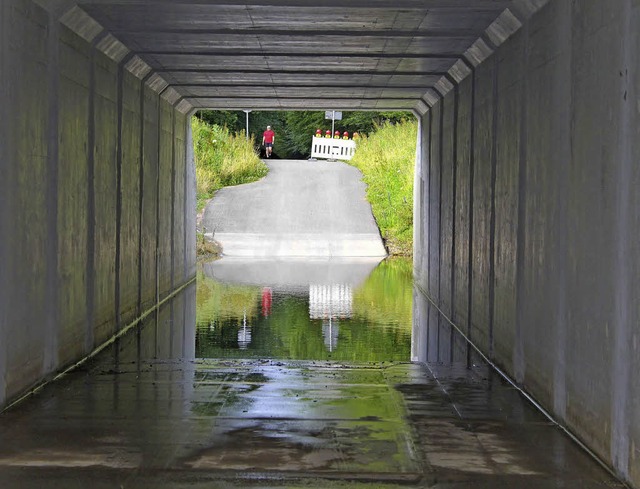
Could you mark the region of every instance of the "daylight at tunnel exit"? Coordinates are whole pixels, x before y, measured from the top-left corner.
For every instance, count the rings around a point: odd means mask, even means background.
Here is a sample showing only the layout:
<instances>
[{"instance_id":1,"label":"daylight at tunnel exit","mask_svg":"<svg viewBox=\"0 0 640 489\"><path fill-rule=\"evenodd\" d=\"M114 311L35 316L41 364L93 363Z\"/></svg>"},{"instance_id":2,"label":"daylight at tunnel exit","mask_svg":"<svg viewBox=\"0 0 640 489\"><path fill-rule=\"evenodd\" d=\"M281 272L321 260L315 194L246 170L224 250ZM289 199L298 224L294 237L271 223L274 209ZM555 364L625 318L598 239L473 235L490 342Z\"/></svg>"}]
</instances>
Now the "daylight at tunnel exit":
<instances>
[{"instance_id":1,"label":"daylight at tunnel exit","mask_svg":"<svg viewBox=\"0 0 640 489\"><path fill-rule=\"evenodd\" d=\"M640 177L640 3L636 0L268 0L1 0L0 5L0 341L0 488L277 488L591 489L640 487L640 266L638 192Z\"/></svg>"}]
</instances>

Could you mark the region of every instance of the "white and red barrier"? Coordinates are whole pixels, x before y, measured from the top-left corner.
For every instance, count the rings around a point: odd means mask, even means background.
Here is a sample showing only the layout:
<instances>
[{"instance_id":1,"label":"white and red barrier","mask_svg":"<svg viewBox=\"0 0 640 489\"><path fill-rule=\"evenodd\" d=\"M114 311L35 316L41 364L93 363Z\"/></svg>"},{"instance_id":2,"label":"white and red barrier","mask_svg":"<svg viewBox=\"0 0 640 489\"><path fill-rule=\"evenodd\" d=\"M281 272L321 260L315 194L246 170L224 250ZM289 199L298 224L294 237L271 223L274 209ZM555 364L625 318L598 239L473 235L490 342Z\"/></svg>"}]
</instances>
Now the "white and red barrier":
<instances>
[{"instance_id":1,"label":"white and red barrier","mask_svg":"<svg viewBox=\"0 0 640 489\"><path fill-rule=\"evenodd\" d=\"M352 140L328 138L323 138L313 137L312 141L311 158L318 158L344 160L349 160L352 158L356 148L356 143Z\"/></svg>"}]
</instances>

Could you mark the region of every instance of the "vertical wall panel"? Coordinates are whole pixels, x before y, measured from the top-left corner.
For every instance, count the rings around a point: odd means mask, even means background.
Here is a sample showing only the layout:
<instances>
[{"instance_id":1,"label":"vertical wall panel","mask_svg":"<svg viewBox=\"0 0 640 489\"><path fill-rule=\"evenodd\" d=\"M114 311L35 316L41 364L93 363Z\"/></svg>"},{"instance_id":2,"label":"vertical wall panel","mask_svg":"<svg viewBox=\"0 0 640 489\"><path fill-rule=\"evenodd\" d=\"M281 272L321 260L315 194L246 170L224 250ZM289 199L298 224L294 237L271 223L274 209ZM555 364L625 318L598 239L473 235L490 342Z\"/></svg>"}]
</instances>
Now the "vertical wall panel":
<instances>
[{"instance_id":1,"label":"vertical wall panel","mask_svg":"<svg viewBox=\"0 0 640 489\"><path fill-rule=\"evenodd\" d=\"M97 345L112 334L114 327L113 309L115 289L116 210L116 156L117 134L117 64L99 52L94 55L95 69L95 124L94 173L95 222L94 227L94 266L96 282L94 286L94 302L95 340Z\"/></svg>"},{"instance_id":2,"label":"vertical wall panel","mask_svg":"<svg viewBox=\"0 0 640 489\"><path fill-rule=\"evenodd\" d=\"M195 276L196 272L196 185L195 164L194 149L191 124L191 116L186 120L186 167L185 171L186 175L185 186L186 190L185 199L185 248L185 274L187 280ZM195 342L192 346L195 350ZM195 329L195 320L193 326ZM195 295L195 288L193 292Z\"/></svg>"},{"instance_id":3,"label":"vertical wall panel","mask_svg":"<svg viewBox=\"0 0 640 489\"><path fill-rule=\"evenodd\" d=\"M172 141L173 135L173 109L166 100L161 97L160 102L159 160L159 189L158 194L159 210L158 231L159 239L157 252L158 264L158 283L160 299L165 298L171 288L171 262L172 196L172 187L173 145Z\"/></svg>"},{"instance_id":4,"label":"vertical wall panel","mask_svg":"<svg viewBox=\"0 0 640 489\"><path fill-rule=\"evenodd\" d=\"M569 126L564 120L566 112L553 110L567 100L561 100L563 86L569 83L566 59L561 56L561 50L570 51L570 45L560 42L558 23L549 20L558 18L560 2L546 7L531 21L529 42L531 47L527 74L529 85L527 100L528 128L526 180L527 186L523 276L525 297L521 304L524 320L522 324L525 362L525 383L529 389L539 400L549 404L553 401L556 328L564 326L556 323L557 301L565 287L561 272L565 260L559 259L557 249L562 228L559 224L561 204L560 200L565 198L566 189L558 186L568 165L566 148L570 145Z\"/></svg>"},{"instance_id":5,"label":"vertical wall panel","mask_svg":"<svg viewBox=\"0 0 640 489\"><path fill-rule=\"evenodd\" d=\"M430 199L417 199L429 208L429 243L416 242L417 252L428 255L430 274L426 293L445 309L448 232L455 226L454 297L453 321L465 332L464 288L466 264L471 259L471 339L552 413L628 481L640 485L640 442L637 377L640 364L639 294L639 205L640 113L636 104L640 87L638 52L640 25L640 4L631 0L609 3L596 1L570 2L551 0L536 13L459 85L459 121L456 140L455 211L451 217L447 157L448 123L433 125L431 157L445 156L442 161L431 162L430 170L442 187L430 181ZM420 337L424 351L413 351L414 357L441 362L446 343L439 314L427 313ZM423 118L438 121L454 97L451 92ZM471 257L464 255L466 236L471 237ZM460 122L474 120L471 135ZM468 113L468 98L475 98L472 116ZM475 79L475 90L464 88Z\"/></svg>"},{"instance_id":6,"label":"vertical wall panel","mask_svg":"<svg viewBox=\"0 0 640 489\"><path fill-rule=\"evenodd\" d=\"M414 190L414 233L415 239L414 248L422 251L414 253L414 282L424 291L428 290L429 256L428 250L429 228L429 187L430 155L429 151L431 134L430 133L430 124L431 112L421 118L419 127L420 133L420 146L417 150L417 156L420 168L416 170L416 180Z\"/></svg>"},{"instance_id":7,"label":"vertical wall panel","mask_svg":"<svg viewBox=\"0 0 640 489\"><path fill-rule=\"evenodd\" d=\"M157 196L156 192L158 183L158 156L159 106L158 94L145 86L144 95L145 99L144 106L144 129L143 168L144 174L142 192L142 230L141 253L141 307L143 311L149 308L155 301L156 271L156 234Z\"/></svg>"},{"instance_id":8,"label":"vertical wall panel","mask_svg":"<svg viewBox=\"0 0 640 489\"><path fill-rule=\"evenodd\" d=\"M473 123L472 92L472 74L462 81L458 89L459 93L457 124L456 157L456 179L454 183L456 188L455 223L455 256L453 302L453 319L456 324L466 325L468 321L469 277L468 269L469 257L470 221L471 205L470 201L471 193L471 128Z\"/></svg>"},{"instance_id":9,"label":"vertical wall panel","mask_svg":"<svg viewBox=\"0 0 640 489\"><path fill-rule=\"evenodd\" d=\"M136 316L138 295L139 238L140 226L139 204L140 180L140 126L141 122L140 105L141 89L140 80L125 69L123 75L123 81L122 141L121 192L120 247L120 282L119 287L121 324L126 325Z\"/></svg>"},{"instance_id":10,"label":"vertical wall panel","mask_svg":"<svg viewBox=\"0 0 640 489\"><path fill-rule=\"evenodd\" d=\"M452 274L454 262L452 253L454 242L454 211L456 206L454 185L455 169L454 153L455 135L455 96L452 91L442 100L443 114L443 126L441 136L442 145L441 152L442 161L441 166L441 188L440 203L441 221L440 230L441 234L440 261L440 277L439 292L441 308L446 315L450 317L453 309L451 301L452 293Z\"/></svg>"},{"instance_id":11,"label":"vertical wall panel","mask_svg":"<svg viewBox=\"0 0 640 489\"><path fill-rule=\"evenodd\" d=\"M567 418L598 453L607 456L610 450L610 437L602 437L602 433L609 433L611 429L612 396L610 371L614 354L612 328L615 299L615 220L617 187L615 176L620 162L617 135L621 128L618 113L622 101L616 89L621 80L621 2L614 6L589 2L575 4L573 18L572 89L574 104L572 116L572 157L569 168L569 187L565 193L569 227L567 238L567 298L569 306L567 313L567 340L570 347L567 353Z\"/></svg>"},{"instance_id":12,"label":"vertical wall panel","mask_svg":"<svg viewBox=\"0 0 640 489\"><path fill-rule=\"evenodd\" d=\"M640 59L640 5L637 1L627 16L628 28L622 30L626 38L626 59L624 63L628 68L626 83L624 87L627 91L624 103L629 113L627 138L630 144L628 158L633 167L629 184L631 189L640 189L640 165L633 163L640 161L640 108L637 103L640 98L640 63L632 61ZM628 320L630 335L628 341L630 360L628 365L630 378L629 397L626 404L629 414L628 424L629 444L636 450L629 450L628 462L629 472L629 479L640 485L640 454L638 448L640 437L640 404L640 382L636 376L640 369L640 328L636 325L640 324L640 301L633 299ZM635 299L640 288L640 240L630 239L628 252L631 259L628 268L630 276L630 296ZM632 234L640 229L640 192L635 190L630 193L629 230ZM634 100L637 108L633 110Z\"/></svg>"},{"instance_id":13,"label":"vertical wall panel","mask_svg":"<svg viewBox=\"0 0 640 489\"><path fill-rule=\"evenodd\" d=\"M0 93L3 116L0 122L2 171L0 183L0 222L3 238L0 243L0 406L7 403L57 370L75 362L113 334L119 312L125 312L125 323L139 314L138 297L146 298L145 310L154 306L156 295L156 241L163 250L164 295L171 293L169 248L172 225L179 233L180 286L195 272L195 229L189 229L195 218L195 186L193 165L187 167L185 117L179 113L180 141L173 143L173 108L164 102L165 133L158 137L158 94L150 94L148 125L142 126L140 80L123 70L122 91L118 82L118 64L58 21L58 17L29 0L5 0L0 7ZM148 160L149 185L143 186L144 198L140 196L141 156ZM164 148L164 179L160 185L162 196L158 196L158 147ZM175 157L179 173L175 178L182 190L173 192L171 174ZM171 222L172 194L182 200L173 206L180 213L178 222ZM159 199L169 212L158 215L155 210ZM141 147L141 138L147 130L151 144ZM142 256L150 272L142 274ZM187 221L187 203L194 211ZM138 288L138 276L144 276L144 284ZM145 229L141 228L141 216L146 216ZM163 226L156 240L159 220ZM48 9L55 5L41 2ZM120 160L122 173L117 179Z\"/></svg>"},{"instance_id":14,"label":"vertical wall panel","mask_svg":"<svg viewBox=\"0 0 640 489\"><path fill-rule=\"evenodd\" d=\"M494 359L500 365L513 372L513 346L515 341L516 309L516 267L518 212L518 197L520 138L519 123L521 112L521 97L523 46L522 31L518 31L495 55L499 58L498 81L500 92L497 108L498 113L497 130L495 200L494 296Z\"/></svg>"},{"instance_id":15,"label":"vertical wall panel","mask_svg":"<svg viewBox=\"0 0 640 489\"><path fill-rule=\"evenodd\" d=\"M474 154L473 187L473 199L471 203L473 216L472 241L471 311L470 312L471 338L482 347L488 350L489 342L489 282L490 278L489 263L490 240L491 176L493 134L492 133L494 74L494 64L489 60L477 68L474 125L475 144L473 150Z\"/></svg>"},{"instance_id":16,"label":"vertical wall panel","mask_svg":"<svg viewBox=\"0 0 640 489\"><path fill-rule=\"evenodd\" d=\"M454 216L456 204L455 187L455 176L456 168L455 153L457 100L453 89L442 101L440 144L440 220L439 226L440 244L439 277L439 300L440 308L449 319L453 313L452 295L454 258L453 251L455 240L455 225ZM436 346L438 354L438 361L450 362L452 354L451 341L453 337L450 321L440 320L437 332L438 341Z\"/></svg>"},{"instance_id":17,"label":"vertical wall panel","mask_svg":"<svg viewBox=\"0 0 640 489\"><path fill-rule=\"evenodd\" d=\"M180 285L186 280L185 273L184 261L185 251L185 242L184 238L185 234L185 210L186 200L185 189L186 167L186 149L185 145L186 129L186 117L178 112L175 113L175 130L174 134L175 146L175 166L174 189L173 193L174 197L174 238L173 255L174 285Z\"/></svg>"},{"instance_id":18,"label":"vertical wall panel","mask_svg":"<svg viewBox=\"0 0 640 489\"><path fill-rule=\"evenodd\" d=\"M0 140L4 141L0 146L0 161L6 162L3 173L4 178L0 179L0 235L7 236L9 232L13 207L7 198L9 194L9 182L13 180L14 170L13 165L9 162L13 161L13 153L12 142L9 138L9 117L0 118ZM9 3L2 3L0 7L0 73L6 73L9 69L10 64L9 39L9 29L5 28L9 17ZM4 267L4 273L0 274L0 338L5 338L8 330L7 316L10 283L8 275L9 267ZM7 344L3 340L0 344L0 405L3 405L6 397ZM11 84L7 76L0 76L0 103L8 110L13 110L9 102L9 88ZM9 258L9 252L7 244L0 244L0 263L7 263Z\"/></svg>"},{"instance_id":19,"label":"vertical wall panel","mask_svg":"<svg viewBox=\"0 0 640 489\"><path fill-rule=\"evenodd\" d=\"M439 231L440 217L440 186L441 172L440 149L441 119L441 104L437 103L431 110L431 125L429 169L429 226L428 230L429 250L428 291L432 298L439 302L440 248L440 235Z\"/></svg>"},{"instance_id":20,"label":"vertical wall panel","mask_svg":"<svg viewBox=\"0 0 640 489\"><path fill-rule=\"evenodd\" d=\"M48 307L47 286L47 239L47 218L49 214L46 199L49 180L48 163L48 80L47 17L41 10L26 2L3 2L2 36L11 44L3 46L5 61L10 69L2 71L4 94L2 117L5 129L3 134L11 144L5 147L8 159L2 162L5 186L0 197L0 203L7 212L5 233L0 243L4 250L2 268L6 309L2 311L4 325L2 342L6 344L4 378L5 398L12 398L27 384L42 375L45 347L45 336L41 328Z\"/></svg>"},{"instance_id":21,"label":"vertical wall panel","mask_svg":"<svg viewBox=\"0 0 640 489\"><path fill-rule=\"evenodd\" d=\"M77 341L84 337L86 314L86 288L85 275L87 256L87 211L88 207L87 174L88 149L87 128L89 97L89 46L66 28L62 28L60 48L59 115L58 211L57 216L58 239L59 309L60 335L58 343L59 361L65 365L83 353L84 344Z\"/></svg>"}]
</instances>

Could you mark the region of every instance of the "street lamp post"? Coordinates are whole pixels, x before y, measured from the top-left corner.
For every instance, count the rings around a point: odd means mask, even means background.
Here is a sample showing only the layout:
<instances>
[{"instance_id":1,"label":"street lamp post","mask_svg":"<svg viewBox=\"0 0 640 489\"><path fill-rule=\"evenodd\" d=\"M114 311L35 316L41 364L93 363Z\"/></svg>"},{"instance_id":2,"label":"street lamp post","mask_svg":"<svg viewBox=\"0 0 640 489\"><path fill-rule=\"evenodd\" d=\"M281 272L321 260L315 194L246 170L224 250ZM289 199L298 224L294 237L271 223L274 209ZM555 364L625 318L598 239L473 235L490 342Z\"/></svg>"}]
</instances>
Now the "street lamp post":
<instances>
[{"instance_id":1,"label":"street lamp post","mask_svg":"<svg viewBox=\"0 0 640 489\"><path fill-rule=\"evenodd\" d=\"M248 141L249 137L249 113L253 111L250 109L245 109L242 111L246 113L246 138Z\"/></svg>"}]
</instances>

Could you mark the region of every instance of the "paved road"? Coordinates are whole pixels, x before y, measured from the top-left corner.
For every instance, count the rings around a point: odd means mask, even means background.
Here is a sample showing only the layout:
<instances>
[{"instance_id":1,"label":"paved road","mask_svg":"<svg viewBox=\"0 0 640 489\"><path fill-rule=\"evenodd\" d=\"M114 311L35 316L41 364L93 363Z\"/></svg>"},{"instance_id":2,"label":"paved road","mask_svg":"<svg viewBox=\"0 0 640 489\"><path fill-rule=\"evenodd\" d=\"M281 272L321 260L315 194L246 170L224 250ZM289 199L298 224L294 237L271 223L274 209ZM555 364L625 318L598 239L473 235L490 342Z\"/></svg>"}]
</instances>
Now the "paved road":
<instances>
[{"instance_id":1,"label":"paved road","mask_svg":"<svg viewBox=\"0 0 640 489\"><path fill-rule=\"evenodd\" d=\"M224 255L264 257L268 256L381 257L386 255L370 206L365 197L365 186L361 179L361 173L355 168L339 162L282 160L269 160L268 164L270 171L267 177L258 182L220 190L206 208L203 219L203 224L208 232L212 232L216 240L222 244Z\"/></svg>"}]
</instances>

